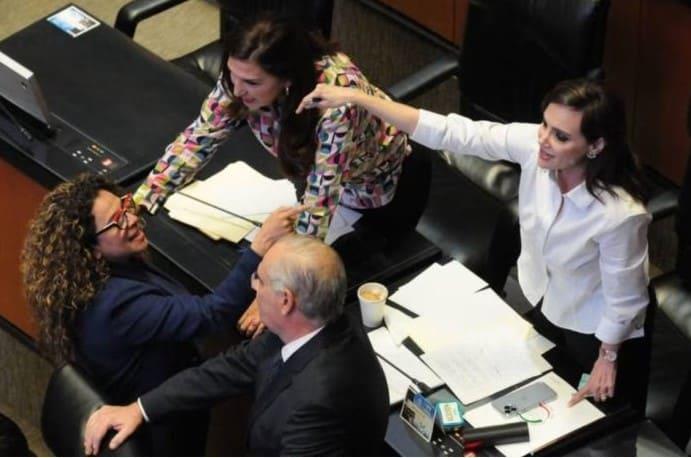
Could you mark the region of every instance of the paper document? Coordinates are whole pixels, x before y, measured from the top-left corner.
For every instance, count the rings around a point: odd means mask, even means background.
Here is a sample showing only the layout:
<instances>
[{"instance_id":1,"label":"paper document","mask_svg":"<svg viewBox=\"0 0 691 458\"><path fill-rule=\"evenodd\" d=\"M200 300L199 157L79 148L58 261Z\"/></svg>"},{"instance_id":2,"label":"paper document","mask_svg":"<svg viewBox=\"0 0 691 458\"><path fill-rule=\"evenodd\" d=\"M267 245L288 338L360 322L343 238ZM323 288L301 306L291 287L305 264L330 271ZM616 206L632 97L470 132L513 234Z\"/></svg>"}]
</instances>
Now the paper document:
<instances>
[{"instance_id":1,"label":"paper document","mask_svg":"<svg viewBox=\"0 0 691 458\"><path fill-rule=\"evenodd\" d=\"M546 404L550 412L549 415L541 406L522 414L528 419L544 419L539 423L529 423L530 442L501 445L496 446L499 451L506 456L522 456L536 451L556 441L562 437L595 421L604 417L603 413L587 400L582 401L572 407L568 407L568 401L576 390L555 373L551 372L531 383L543 381L557 393L557 399ZM464 418L474 427L482 427L507 423L517 421L516 417L506 417L488 403L466 412Z\"/></svg>"},{"instance_id":2,"label":"paper document","mask_svg":"<svg viewBox=\"0 0 691 458\"><path fill-rule=\"evenodd\" d=\"M466 405L482 399L500 391L539 375L551 369L550 364L539 355L532 353L525 343L511 338L502 338L497 332L484 339L460 342L447 347L425 352L421 357L444 381L452 392Z\"/></svg>"},{"instance_id":3,"label":"paper document","mask_svg":"<svg viewBox=\"0 0 691 458\"><path fill-rule=\"evenodd\" d=\"M445 313L455 308L467 298L488 285L458 261L452 261L443 266L437 263L433 264L408 283L400 287L389 299L419 315L424 315L430 313Z\"/></svg>"},{"instance_id":4,"label":"paper document","mask_svg":"<svg viewBox=\"0 0 691 458\"><path fill-rule=\"evenodd\" d=\"M541 355L552 344L535 332L532 326L490 289L486 289L462 298L453 308L447 308L442 311L436 310L414 319L409 328L411 337L424 353L422 358L444 381L465 405L474 402L548 371L552 367Z\"/></svg>"},{"instance_id":5,"label":"paper document","mask_svg":"<svg viewBox=\"0 0 691 458\"><path fill-rule=\"evenodd\" d=\"M402 401L405 397L408 387L413 383L410 379L380 358L377 358L383 370L386 379L389 395L390 405L392 405Z\"/></svg>"},{"instance_id":6,"label":"paper document","mask_svg":"<svg viewBox=\"0 0 691 458\"><path fill-rule=\"evenodd\" d=\"M396 345L400 345L410 334L410 327L413 321L413 318L393 307L386 305L384 313L384 321L387 328L393 341Z\"/></svg>"},{"instance_id":7,"label":"paper document","mask_svg":"<svg viewBox=\"0 0 691 458\"><path fill-rule=\"evenodd\" d=\"M534 353L539 354L543 354L555 347L555 344L545 337L540 334L533 328L531 328L526 337L526 341L529 347Z\"/></svg>"},{"instance_id":8,"label":"paper document","mask_svg":"<svg viewBox=\"0 0 691 458\"><path fill-rule=\"evenodd\" d=\"M205 180L198 180L183 188L184 194L212 205L203 203L178 193L171 195L167 200L165 206L171 218L193 226L213 238L222 238L237 243L254 229L253 225L241 218L237 218L211 206L215 206L259 223L263 222L273 210L281 206L294 206L297 202L294 185L288 180L272 180L259 173L242 161L229 164L221 171Z\"/></svg>"},{"instance_id":9,"label":"paper document","mask_svg":"<svg viewBox=\"0 0 691 458\"><path fill-rule=\"evenodd\" d=\"M169 212L169 216L173 219L196 228L215 240L222 238L234 243L239 242L254 226L246 221L232 216L189 198L180 194L173 194L166 202L165 207ZM184 192L190 195L204 195L204 181L197 181L184 188Z\"/></svg>"},{"instance_id":10,"label":"paper document","mask_svg":"<svg viewBox=\"0 0 691 458\"><path fill-rule=\"evenodd\" d=\"M474 294L466 296L458 301L453 307L432 311L415 319L410 328L410 337L426 352L439 348L443 349L455 343L483 341L498 335L504 338L512 337L517 342L525 341L531 335L532 325L518 314L491 289L486 289Z\"/></svg>"},{"instance_id":11,"label":"paper document","mask_svg":"<svg viewBox=\"0 0 691 458\"><path fill-rule=\"evenodd\" d=\"M399 346L395 345L387 329L383 327L381 327L368 333L368 336L375 352L401 371L408 376L426 384L431 388L435 388L443 385L443 381L439 377L405 346L401 345Z\"/></svg>"}]
</instances>

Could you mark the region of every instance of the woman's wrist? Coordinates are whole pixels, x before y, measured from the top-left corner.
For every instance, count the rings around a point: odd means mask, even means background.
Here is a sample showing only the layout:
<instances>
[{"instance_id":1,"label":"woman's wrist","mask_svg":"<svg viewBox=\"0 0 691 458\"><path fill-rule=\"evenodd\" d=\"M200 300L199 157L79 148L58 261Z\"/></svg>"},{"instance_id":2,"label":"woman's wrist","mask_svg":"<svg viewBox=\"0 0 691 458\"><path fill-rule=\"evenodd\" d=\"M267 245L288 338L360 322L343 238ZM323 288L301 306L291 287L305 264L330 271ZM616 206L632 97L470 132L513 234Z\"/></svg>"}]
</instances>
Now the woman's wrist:
<instances>
[{"instance_id":1,"label":"woman's wrist","mask_svg":"<svg viewBox=\"0 0 691 458\"><path fill-rule=\"evenodd\" d=\"M599 351L598 360L600 360L610 364L616 364L618 357L618 351L621 344L609 344L603 342L600 347Z\"/></svg>"},{"instance_id":2,"label":"woman's wrist","mask_svg":"<svg viewBox=\"0 0 691 458\"><path fill-rule=\"evenodd\" d=\"M366 109L368 109L368 97L372 97L361 91L356 89L350 88L351 96L350 94L346 103L351 103L356 105L361 106Z\"/></svg>"},{"instance_id":3,"label":"woman's wrist","mask_svg":"<svg viewBox=\"0 0 691 458\"><path fill-rule=\"evenodd\" d=\"M620 343L614 344L613 344L602 342L600 348L606 350L614 351L618 351L621 345Z\"/></svg>"}]
</instances>

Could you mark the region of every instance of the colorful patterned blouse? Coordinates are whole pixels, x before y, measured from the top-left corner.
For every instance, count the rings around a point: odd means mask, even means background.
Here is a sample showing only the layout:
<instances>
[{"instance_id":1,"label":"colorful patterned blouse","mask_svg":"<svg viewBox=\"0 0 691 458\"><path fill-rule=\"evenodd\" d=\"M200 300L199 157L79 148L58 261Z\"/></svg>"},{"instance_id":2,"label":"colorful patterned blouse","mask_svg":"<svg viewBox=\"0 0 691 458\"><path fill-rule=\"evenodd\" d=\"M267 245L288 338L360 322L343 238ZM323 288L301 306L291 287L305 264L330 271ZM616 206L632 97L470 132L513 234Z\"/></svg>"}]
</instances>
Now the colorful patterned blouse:
<instances>
[{"instance_id":1,"label":"colorful patterned blouse","mask_svg":"<svg viewBox=\"0 0 691 458\"><path fill-rule=\"evenodd\" d=\"M301 214L296 223L296 231L325 238L333 214L338 204L355 209L373 208L385 205L392 199L401 173L403 161L410 151L405 134L359 107L351 104L326 110L316 126L317 144L314 165L307 176L303 202L310 206L310 210ZM136 192L134 198L137 203L145 206L153 213L169 194L191 180L195 174L211 157L219 146L244 119L233 119L226 113L234 95L226 93L220 80L204 102L199 117L177 137ZM371 84L345 54L327 55L315 65L320 70L319 83L358 88L367 94L388 98L380 89ZM257 138L270 153L276 156L280 129L278 108L275 104L246 114L247 122Z\"/></svg>"}]
</instances>

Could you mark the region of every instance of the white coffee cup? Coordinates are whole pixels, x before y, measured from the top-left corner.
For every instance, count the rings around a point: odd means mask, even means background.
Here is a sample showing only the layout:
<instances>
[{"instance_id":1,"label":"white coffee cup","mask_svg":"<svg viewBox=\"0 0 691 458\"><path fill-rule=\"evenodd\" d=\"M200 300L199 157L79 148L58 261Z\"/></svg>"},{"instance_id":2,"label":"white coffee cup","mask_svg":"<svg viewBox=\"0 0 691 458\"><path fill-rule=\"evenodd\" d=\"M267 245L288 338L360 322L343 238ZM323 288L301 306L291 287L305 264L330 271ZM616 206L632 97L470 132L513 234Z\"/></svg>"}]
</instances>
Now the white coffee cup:
<instances>
[{"instance_id":1,"label":"white coffee cup","mask_svg":"<svg viewBox=\"0 0 691 458\"><path fill-rule=\"evenodd\" d=\"M374 282L369 282L360 286L357 291L363 323L367 327L373 328L380 326L383 320L386 300L388 296L388 289L382 284Z\"/></svg>"}]
</instances>

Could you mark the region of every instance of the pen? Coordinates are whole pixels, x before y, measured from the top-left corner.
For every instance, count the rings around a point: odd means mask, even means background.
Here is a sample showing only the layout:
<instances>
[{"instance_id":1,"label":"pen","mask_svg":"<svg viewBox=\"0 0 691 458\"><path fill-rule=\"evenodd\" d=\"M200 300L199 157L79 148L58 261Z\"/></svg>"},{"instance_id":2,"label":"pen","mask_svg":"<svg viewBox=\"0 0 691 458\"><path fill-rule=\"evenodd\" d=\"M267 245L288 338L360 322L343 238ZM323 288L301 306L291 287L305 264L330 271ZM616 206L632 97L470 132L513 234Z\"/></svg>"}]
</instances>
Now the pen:
<instances>
[{"instance_id":1,"label":"pen","mask_svg":"<svg viewBox=\"0 0 691 458\"><path fill-rule=\"evenodd\" d=\"M244 216L235 213L231 211L218 206L185 193L181 191L177 191L177 193L183 196L210 207L234 217L240 219L249 223L257 227L262 227L262 223L248 218Z\"/></svg>"}]
</instances>

